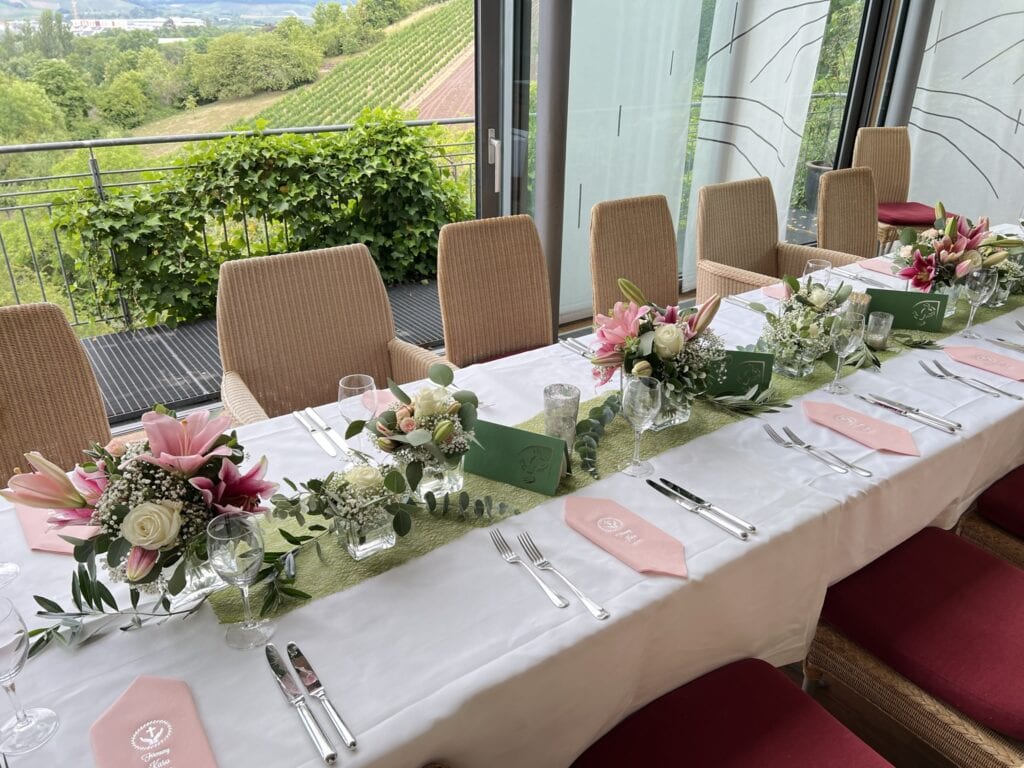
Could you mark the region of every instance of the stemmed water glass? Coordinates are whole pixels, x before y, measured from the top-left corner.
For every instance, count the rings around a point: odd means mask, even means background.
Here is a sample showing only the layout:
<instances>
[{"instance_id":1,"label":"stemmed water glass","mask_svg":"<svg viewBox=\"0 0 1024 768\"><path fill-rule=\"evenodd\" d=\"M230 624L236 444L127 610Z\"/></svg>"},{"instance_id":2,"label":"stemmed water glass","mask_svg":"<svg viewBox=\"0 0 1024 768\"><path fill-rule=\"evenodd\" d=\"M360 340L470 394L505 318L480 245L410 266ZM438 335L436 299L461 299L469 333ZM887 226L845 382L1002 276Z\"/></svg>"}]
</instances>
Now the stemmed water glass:
<instances>
[{"instance_id":1,"label":"stemmed water glass","mask_svg":"<svg viewBox=\"0 0 1024 768\"><path fill-rule=\"evenodd\" d=\"M223 514L210 521L207 527L207 543L209 560L216 573L227 583L239 587L243 603L244 619L242 623L231 625L225 635L228 646L238 650L248 650L265 645L273 633L274 623L264 620L257 620L253 617L250 602L249 590L263 563L264 545L261 531L255 518L251 515L237 514Z\"/></svg>"},{"instance_id":2,"label":"stemmed water glass","mask_svg":"<svg viewBox=\"0 0 1024 768\"><path fill-rule=\"evenodd\" d=\"M829 285L831 278L832 263L828 260L824 259L811 259L806 262L802 276L806 278L814 273L819 271L823 273L818 280L819 284L825 287Z\"/></svg>"},{"instance_id":3,"label":"stemmed water glass","mask_svg":"<svg viewBox=\"0 0 1024 768\"><path fill-rule=\"evenodd\" d=\"M998 284L998 272L993 269L979 269L967 275L964 285L967 297L971 307L967 325L961 333L962 337L974 339L981 338L972 328L973 322L978 308L991 298Z\"/></svg>"},{"instance_id":4,"label":"stemmed water glass","mask_svg":"<svg viewBox=\"0 0 1024 768\"><path fill-rule=\"evenodd\" d=\"M653 473L653 468L649 462L641 460L640 449L642 435L654 422L661 408L661 383L650 377L626 376L624 384L622 402L622 413L634 430L634 449L631 463L622 469L625 474L635 477L646 477Z\"/></svg>"},{"instance_id":5,"label":"stemmed water glass","mask_svg":"<svg viewBox=\"0 0 1024 768\"><path fill-rule=\"evenodd\" d=\"M834 378L825 391L835 395L843 395L849 392L847 387L839 383L839 379L842 367L846 357L857 349L862 343L865 327L865 319L863 314L852 312L834 316L831 331L831 343L837 357L836 370Z\"/></svg>"},{"instance_id":6,"label":"stemmed water glass","mask_svg":"<svg viewBox=\"0 0 1024 768\"><path fill-rule=\"evenodd\" d=\"M30 752L44 745L55 733L59 725L59 719L55 712L46 708L23 709L15 691L15 679L22 669L27 659L30 644L27 630L22 618L8 599L0 597L0 683L6 691L16 715L0 728L0 753L7 755L18 755Z\"/></svg>"},{"instance_id":7,"label":"stemmed water glass","mask_svg":"<svg viewBox=\"0 0 1024 768\"><path fill-rule=\"evenodd\" d=\"M339 408L343 417L349 424L356 420L366 420L373 417L376 412L376 385L372 376L365 374L353 374L345 376L339 380L338 391L338 398ZM364 444L365 434L361 433L358 439L360 443Z\"/></svg>"}]
</instances>

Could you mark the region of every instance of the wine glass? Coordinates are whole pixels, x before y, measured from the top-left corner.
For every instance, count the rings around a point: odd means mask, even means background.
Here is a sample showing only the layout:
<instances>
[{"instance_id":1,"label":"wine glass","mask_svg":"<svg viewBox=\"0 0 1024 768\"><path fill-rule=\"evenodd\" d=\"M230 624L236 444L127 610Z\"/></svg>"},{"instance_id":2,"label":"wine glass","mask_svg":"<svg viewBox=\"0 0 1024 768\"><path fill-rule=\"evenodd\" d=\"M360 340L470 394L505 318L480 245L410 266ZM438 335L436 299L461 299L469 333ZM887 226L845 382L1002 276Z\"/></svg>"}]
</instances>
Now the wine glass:
<instances>
[{"instance_id":1,"label":"wine glass","mask_svg":"<svg viewBox=\"0 0 1024 768\"><path fill-rule=\"evenodd\" d=\"M831 329L831 336L832 346L837 356L836 371L833 381L825 390L830 393L836 395L843 395L849 392L848 388L838 382L845 358L862 344L865 327L865 318L863 314L850 312L842 315L838 315L834 317Z\"/></svg>"},{"instance_id":2,"label":"wine glass","mask_svg":"<svg viewBox=\"0 0 1024 768\"><path fill-rule=\"evenodd\" d=\"M625 474L635 477L646 477L653 473L653 468L649 462L641 460L640 453L642 433L653 424L661 408L661 383L650 377L626 376L624 384L622 406L622 413L633 429L635 437L632 461L623 468Z\"/></svg>"},{"instance_id":3,"label":"wine glass","mask_svg":"<svg viewBox=\"0 0 1024 768\"><path fill-rule=\"evenodd\" d=\"M806 278L816 272L823 272L816 282L825 287L829 285L831 277L832 263L826 259L811 259L806 262L802 277Z\"/></svg>"},{"instance_id":4,"label":"wine glass","mask_svg":"<svg viewBox=\"0 0 1024 768\"><path fill-rule=\"evenodd\" d=\"M265 645L273 633L274 626L270 621L254 619L250 605L249 590L263 563L264 545L261 531L255 518L251 515L237 514L223 514L210 521L207 527L207 543L210 563L216 572L225 582L239 587L242 596L244 619L242 623L231 625L226 632L226 641L229 647L239 650L248 650Z\"/></svg>"},{"instance_id":5,"label":"wine glass","mask_svg":"<svg viewBox=\"0 0 1024 768\"><path fill-rule=\"evenodd\" d=\"M964 283L966 293L971 309L967 325L961 333L962 337L974 339L981 338L975 331L971 330L976 312L979 307L991 298L998 284L998 272L994 269L978 269L967 276Z\"/></svg>"},{"instance_id":6,"label":"wine glass","mask_svg":"<svg viewBox=\"0 0 1024 768\"><path fill-rule=\"evenodd\" d=\"M55 733L59 725L59 719L55 712L46 708L23 709L16 694L14 681L26 662L29 649L29 636L22 618L8 599L0 597L0 683L6 691L16 715L0 728L0 753L7 755L22 755L43 746Z\"/></svg>"},{"instance_id":7,"label":"wine glass","mask_svg":"<svg viewBox=\"0 0 1024 768\"><path fill-rule=\"evenodd\" d=\"M343 417L347 423L357 420L366 420L373 417L376 413L376 385L372 376L365 374L353 374L345 376L339 380L338 391L338 398L339 408ZM358 439L361 444L365 444L365 433L361 433Z\"/></svg>"}]
</instances>

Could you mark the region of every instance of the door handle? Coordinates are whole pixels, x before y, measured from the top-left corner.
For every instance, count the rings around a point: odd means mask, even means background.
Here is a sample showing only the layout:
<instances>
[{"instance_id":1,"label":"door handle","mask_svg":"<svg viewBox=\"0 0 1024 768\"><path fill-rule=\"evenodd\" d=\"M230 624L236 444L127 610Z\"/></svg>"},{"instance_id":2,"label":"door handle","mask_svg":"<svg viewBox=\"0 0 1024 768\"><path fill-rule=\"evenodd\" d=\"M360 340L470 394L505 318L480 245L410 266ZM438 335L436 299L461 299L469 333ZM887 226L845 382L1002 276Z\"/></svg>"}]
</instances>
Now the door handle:
<instances>
[{"instance_id":1,"label":"door handle","mask_svg":"<svg viewBox=\"0 0 1024 768\"><path fill-rule=\"evenodd\" d=\"M488 128L488 163L494 165L494 193L499 195L501 191L502 173L502 144L501 140L496 138L496 131L492 128Z\"/></svg>"}]
</instances>

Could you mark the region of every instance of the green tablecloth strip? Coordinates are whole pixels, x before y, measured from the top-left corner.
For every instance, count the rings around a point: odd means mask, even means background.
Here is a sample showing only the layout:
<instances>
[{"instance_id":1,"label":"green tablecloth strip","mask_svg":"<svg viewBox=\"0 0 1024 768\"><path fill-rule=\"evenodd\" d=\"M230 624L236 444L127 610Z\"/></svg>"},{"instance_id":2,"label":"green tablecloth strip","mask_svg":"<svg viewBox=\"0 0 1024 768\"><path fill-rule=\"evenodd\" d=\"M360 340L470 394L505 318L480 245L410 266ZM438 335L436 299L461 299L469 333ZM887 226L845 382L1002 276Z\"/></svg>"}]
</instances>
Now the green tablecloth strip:
<instances>
[{"instance_id":1,"label":"green tablecloth strip","mask_svg":"<svg viewBox=\"0 0 1024 768\"><path fill-rule=\"evenodd\" d=\"M495 514L492 518L461 517L452 511L445 517L434 517L425 513L416 516L412 530L391 549L359 562L352 560L336 538L325 535L322 540L322 562L312 547L306 547L297 558L297 577L293 586L317 599L338 592L455 540L474 528L489 526L499 519L496 510L498 502L504 501L522 513L547 500L547 496L467 473L464 490L474 498L493 497ZM723 412L703 402L694 404L690 420L685 424L645 435L642 444L642 456L649 458L744 418ZM598 469L601 476L612 474L632 456L632 431L623 418L616 418L607 428L598 448ZM819 360L812 374L804 379L791 379L776 375L772 382L773 389L787 401L828 385L834 370ZM209 599L220 621L227 623L241 620L242 610L238 591L232 588L212 595ZM296 522L271 519L263 523L267 548L271 551L284 551L290 548L277 531L280 526L294 534L301 531ZM941 340L966 326L969 307L962 301L956 315L946 320L942 331L935 333L913 332L914 337ZM569 494L594 482L590 475L576 468L573 474L565 478L559 488L559 495ZM974 322L981 323L1024 305L1024 296L1011 296L1006 306L998 309L980 308ZM517 426L538 433L543 432L543 413ZM605 401L606 393L581 404L581 418L593 407ZM273 615L280 615L306 603L288 598ZM883 362L903 352L903 347L892 348L877 355ZM258 608L263 598L263 587L253 589L253 608ZM843 375L849 375L854 369L845 369Z\"/></svg>"}]
</instances>

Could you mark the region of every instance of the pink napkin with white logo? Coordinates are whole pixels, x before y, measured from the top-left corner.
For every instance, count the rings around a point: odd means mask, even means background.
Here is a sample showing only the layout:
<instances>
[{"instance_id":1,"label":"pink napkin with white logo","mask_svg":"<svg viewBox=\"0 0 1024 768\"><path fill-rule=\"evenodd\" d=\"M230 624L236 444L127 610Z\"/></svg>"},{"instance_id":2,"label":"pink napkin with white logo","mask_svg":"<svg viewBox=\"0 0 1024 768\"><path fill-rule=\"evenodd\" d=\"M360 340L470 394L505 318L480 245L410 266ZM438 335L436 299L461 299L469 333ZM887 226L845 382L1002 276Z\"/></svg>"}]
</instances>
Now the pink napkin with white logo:
<instances>
[{"instance_id":1,"label":"pink napkin with white logo","mask_svg":"<svg viewBox=\"0 0 1024 768\"><path fill-rule=\"evenodd\" d=\"M783 300L789 296L789 289L786 283L778 283L762 287L761 290L764 295L771 298Z\"/></svg>"},{"instance_id":2,"label":"pink napkin with white logo","mask_svg":"<svg viewBox=\"0 0 1024 768\"><path fill-rule=\"evenodd\" d=\"M893 261L882 257L877 257L863 260L856 263L858 267L886 275L893 276Z\"/></svg>"},{"instance_id":3,"label":"pink napkin with white logo","mask_svg":"<svg viewBox=\"0 0 1024 768\"><path fill-rule=\"evenodd\" d=\"M364 392L362 396L362 401L365 407L373 412L373 416L378 416L386 410L390 404L394 403L397 399L393 393L388 389L382 389Z\"/></svg>"},{"instance_id":4,"label":"pink napkin with white logo","mask_svg":"<svg viewBox=\"0 0 1024 768\"><path fill-rule=\"evenodd\" d=\"M954 360L996 374L1019 381L1024 381L1024 361L1020 360L985 349L967 346L947 346L944 351Z\"/></svg>"},{"instance_id":5,"label":"pink napkin with white logo","mask_svg":"<svg viewBox=\"0 0 1024 768\"><path fill-rule=\"evenodd\" d=\"M89 539L97 533L100 528L93 526L72 526L59 529L51 528L47 522L51 510L23 506L16 504L14 508L28 545L32 550L49 552L61 554L72 554L74 548L70 543L61 538L61 534L80 539Z\"/></svg>"},{"instance_id":6,"label":"pink napkin with white logo","mask_svg":"<svg viewBox=\"0 0 1024 768\"><path fill-rule=\"evenodd\" d=\"M197 712L189 686L184 681L141 675L91 727L90 738L97 768L152 768L156 766L198 768L218 768Z\"/></svg>"},{"instance_id":7,"label":"pink napkin with white logo","mask_svg":"<svg viewBox=\"0 0 1024 768\"><path fill-rule=\"evenodd\" d=\"M921 455L912 435L905 429L833 403L803 401L802 406L805 413L812 421L835 431L873 449L915 456Z\"/></svg>"},{"instance_id":8,"label":"pink napkin with white logo","mask_svg":"<svg viewBox=\"0 0 1024 768\"><path fill-rule=\"evenodd\" d=\"M568 497L565 506L565 520L569 526L618 559L638 572L677 576L686 578L688 574L683 544L660 529L613 501L607 499L576 497Z\"/></svg>"}]
</instances>

